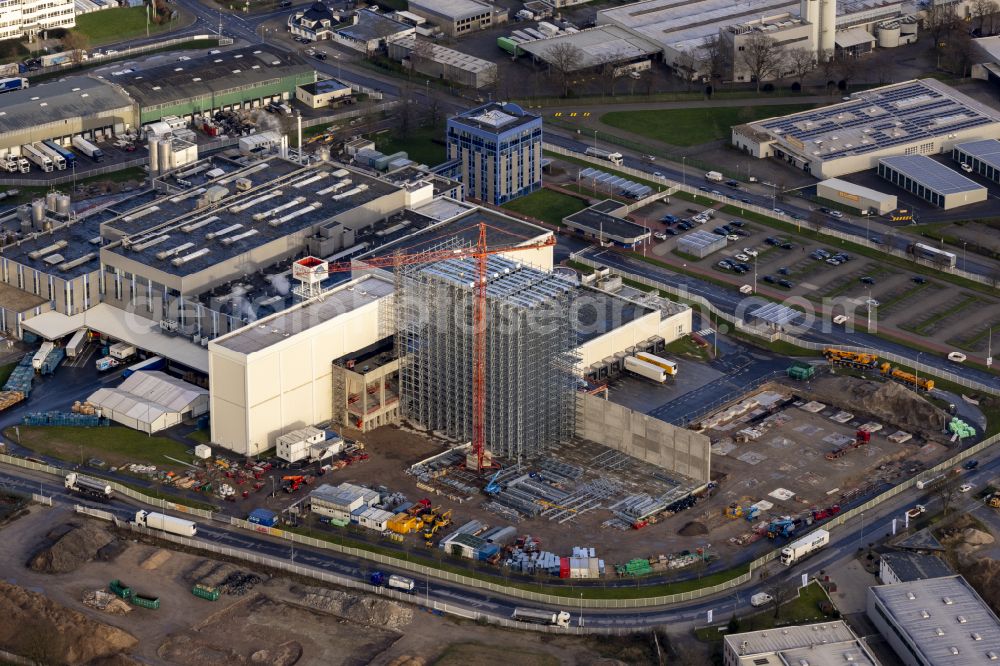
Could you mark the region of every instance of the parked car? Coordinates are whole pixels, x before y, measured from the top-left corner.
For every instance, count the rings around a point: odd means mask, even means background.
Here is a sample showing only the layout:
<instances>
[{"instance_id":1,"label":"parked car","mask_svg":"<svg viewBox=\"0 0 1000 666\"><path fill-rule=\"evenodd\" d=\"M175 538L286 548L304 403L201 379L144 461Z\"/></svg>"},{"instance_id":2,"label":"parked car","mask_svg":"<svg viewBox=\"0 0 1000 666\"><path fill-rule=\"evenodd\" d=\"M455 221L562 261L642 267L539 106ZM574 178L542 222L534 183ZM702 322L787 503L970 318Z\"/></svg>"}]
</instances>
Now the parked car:
<instances>
[{"instance_id":1,"label":"parked car","mask_svg":"<svg viewBox=\"0 0 1000 666\"><path fill-rule=\"evenodd\" d=\"M751 248L744 248L743 250L743 254L745 254L751 257L757 257L759 253L755 249Z\"/></svg>"},{"instance_id":2,"label":"parked car","mask_svg":"<svg viewBox=\"0 0 1000 666\"><path fill-rule=\"evenodd\" d=\"M665 233L671 236L675 236L679 234L678 230L671 228L667 228L666 230L665 228Z\"/></svg>"},{"instance_id":3,"label":"parked car","mask_svg":"<svg viewBox=\"0 0 1000 666\"><path fill-rule=\"evenodd\" d=\"M704 186L700 186L698 189L703 192L709 192L711 191L710 188Z\"/></svg>"},{"instance_id":4,"label":"parked car","mask_svg":"<svg viewBox=\"0 0 1000 666\"><path fill-rule=\"evenodd\" d=\"M661 219L661 221L668 224L672 224L677 222L678 218L676 216L669 214L665 214Z\"/></svg>"},{"instance_id":5,"label":"parked car","mask_svg":"<svg viewBox=\"0 0 1000 666\"><path fill-rule=\"evenodd\" d=\"M831 209L824 207L822 207L818 210L822 213L825 214L829 214L831 213Z\"/></svg>"},{"instance_id":6,"label":"parked car","mask_svg":"<svg viewBox=\"0 0 1000 666\"><path fill-rule=\"evenodd\" d=\"M874 285L875 283L875 279L869 276L865 276L860 278L860 282L864 284L870 285Z\"/></svg>"},{"instance_id":7,"label":"parked car","mask_svg":"<svg viewBox=\"0 0 1000 666\"><path fill-rule=\"evenodd\" d=\"M749 261L749 257L747 255L740 253L742 254L736 254L734 258L741 262L745 262Z\"/></svg>"},{"instance_id":8,"label":"parked car","mask_svg":"<svg viewBox=\"0 0 1000 666\"><path fill-rule=\"evenodd\" d=\"M778 273L785 276L790 275L790 271L789 268L785 267L781 267L778 269Z\"/></svg>"},{"instance_id":9,"label":"parked car","mask_svg":"<svg viewBox=\"0 0 1000 666\"><path fill-rule=\"evenodd\" d=\"M721 227L717 227L712 230L713 234L714 233L721 236L727 236L727 232Z\"/></svg>"},{"instance_id":10,"label":"parked car","mask_svg":"<svg viewBox=\"0 0 1000 666\"><path fill-rule=\"evenodd\" d=\"M732 220L728 223L732 226L736 227L740 227L740 228L745 226L745 222L741 220Z\"/></svg>"},{"instance_id":11,"label":"parked car","mask_svg":"<svg viewBox=\"0 0 1000 666\"><path fill-rule=\"evenodd\" d=\"M751 204L753 202L747 198L740 198L739 200L743 203L747 204Z\"/></svg>"},{"instance_id":12,"label":"parked car","mask_svg":"<svg viewBox=\"0 0 1000 666\"><path fill-rule=\"evenodd\" d=\"M727 240L735 242L735 241L739 241L741 237L740 235L733 233L731 233L726 236Z\"/></svg>"},{"instance_id":13,"label":"parked car","mask_svg":"<svg viewBox=\"0 0 1000 666\"><path fill-rule=\"evenodd\" d=\"M925 284L927 283L927 279L921 276L912 276L911 281L917 284Z\"/></svg>"},{"instance_id":14,"label":"parked car","mask_svg":"<svg viewBox=\"0 0 1000 666\"><path fill-rule=\"evenodd\" d=\"M726 181L726 185L730 187L737 188L739 187L739 182L733 179L731 179Z\"/></svg>"},{"instance_id":15,"label":"parked car","mask_svg":"<svg viewBox=\"0 0 1000 666\"><path fill-rule=\"evenodd\" d=\"M767 237L764 242L769 245L772 246L777 246L781 244L781 241L773 237Z\"/></svg>"},{"instance_id":16,"label":"parked car","mask_svg":"<svg viewBox=\"0 0 1000 666\"><path fill-rule=\"evenodd\" d=\"M713 190L710 191L710 193L716 196L724 196L722 192L713 189Z\"/></svg>"},{"instance_id":17,"label":"parked car","mask_svg":"<svg viewBox=\"0 0 1000 666\"><path fill-rule=\"evenodd\" d=\"M879 236L873 236L869 239L873 244L877 244L879 245L883 244L883 239Z\"/></svg>"},{"instance_id":18,"label":"parked car","mask_svg":"<svg viewBox=\"0 0 1000 666\"><path fill-rule=\"evenodd\" d=\"M324 61L327 59L328 55L322 52L317 52L312 56L315 58L319 60Z\"/></svg>"},{"instance_id":19,"label":"parked car","mask_svg":"<svg viewBox=\"0 0 1000 666\"><path fill-rule=\"evenodd\" d=\"M834 266L839 266L842 262L841 260L835 257L832 257L828 259L827 258L826 263L827 263Z\"/></svg>"},{"instance_id":20,"label":"parked car","mask_svg":"<svg viewBox=\"0 0 1000 666\"><path fill-rule=\"evenodd\" d=\"M781 243L779 247L782 249L789 250L793 249L796 246L790 242L786 241Z\"/></svg>"},{"instance_id":21,"label":"parked car","mask_svg":"<svg viewBox=\"0 0 1000 666\"><path fill-rule=\"evenodd\" d=\"M661 172L657 171L656 170L653 174L654 177L663 178L664 178L664 176Z\"/></svg>"},{"instance_id":22,"label":"parked car","mask_svg":"<svg viewBox=\"0 0 1000 666\"><path fill-rule=\"evenodd\" d=\"M844 214L840 211L836 210L831 210L829 214L832 218L833 217L837 219L841 219L844 218Z\"/></svg>"},{"instance_id":23,"label":"parked car","mask_svg":"<svg viewBox=\"0 0 1000 666\"><path fill-rule=\"evenodd\" d=\"M786 279L781 279L783 280L779 280L778 284L783 287L790 289L794 286L793 283Z\"/></svg>"},{"instance_id":24,"label":"parked car","mask_svg":"<svg viewBox=\"0 0 1000 666\"><path fill-rule=\"evenodd\" d=\"M733 264L729 260L725 259L717 262L717 266L724 269L729 270L733 268Z\"/></svg>"},{"instance_id":25,"label":"parked car","mask_svg":"<svg viewBox=\"0 0 1000 666\"><path fill-rule=\"evenodd\" d=\"M752 267L749 264L745 263L740 263L736 265L745 271L749 271Z\"/></svg>"},{"instance_id":26,"label":"parked car","mask_svg":"<svg viewBox=\"0 0 1000 666\"><path fill-rule=\"evenodd\" d=\"M662 241L667 239L667 235L665 233L661 232L655 232L654 231L653 236L656 240L660 240Z\"/></svg>"},{"instance_id":27,"label":"parked car","mask_svg":"<svg viewBox=\"0 0 1000 666\"><path fill-rule=\"evenodd\" d=\"M764 281L771 284L775 284L777 282L777 278L771 275L766 275L762 277Z\"/></svg>"}]
</instances>

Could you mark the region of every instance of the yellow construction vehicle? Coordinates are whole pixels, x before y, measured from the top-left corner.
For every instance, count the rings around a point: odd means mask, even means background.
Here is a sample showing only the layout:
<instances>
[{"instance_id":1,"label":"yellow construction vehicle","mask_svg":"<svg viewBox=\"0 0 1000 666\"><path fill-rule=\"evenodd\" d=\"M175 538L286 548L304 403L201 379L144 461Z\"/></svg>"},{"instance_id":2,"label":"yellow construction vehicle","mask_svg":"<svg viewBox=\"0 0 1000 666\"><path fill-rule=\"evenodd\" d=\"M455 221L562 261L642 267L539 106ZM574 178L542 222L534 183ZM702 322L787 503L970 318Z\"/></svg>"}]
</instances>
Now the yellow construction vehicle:
<instances>
[{"instance_id":1,"label":"yellow construction vehicle","mask_svg":"<svg viewBox=\"0 0 1000 666\"><path fill-rule=\"evenodd\" d=\"M444 528L451 524L452 509L450 509L438 516L435 522L435 528L439 529Z\"/></svg>"},{"instance_id":2,"label":"yellow construction vehicle","mask_svg":"<svg viewBox=\"0 0 1000 666\"><path fill-rule=\"evenodd\" d=\"M400 513L390 519L387 524L388 528L393 532L399 534L408 534L420 529L422 522L419 517L411 516L405 513Z\"/></svg>"},{"instance_id":3,"label":"yellow construction vehicle","mask_svg":"<svg viewBox=\"0 0 1000 666\"><path fill-rule=\"evenodd\" d=\"M1000 508L1000 493L994 492L984 498L984 502L989 506L993 508Z\"/></svg>"},{"instance_id":4,"label":"yellow construction vehicle","mask_svg":"<svg viewBox=\"0 0 1000 666\"><path fill-rule=\"evenodd\" d=\"M822 352L825 357L830 364L852 367L871 369L876 368L878 361L878 356L874 354L847 351L834 348L824 348Z\"/></svg>"},{"instance_id":5,"label":"yellow construction vehicle","mask_svg":"<svg viewBox=\"0 0 1000 666\"><path fill-rule=\"evenodd\" d=\"M885 362L880 365L881 373L911 387L927 391L931 391L935 385L934 380L916 376L914 374L892 367L890 363Z\"/></svg>"},{"instance_id":6,"label":"yellow construction vehicle","mask_svg":"<svg viewBox=\"0 0 1000 666\"><path fill-rule=\"evenodd\" d=\"M436 523L431 525L428 527L425 523L425 528L423 532L423 536L426 541L430 541L435 535L439 528Z\"/></svg>"},{"instance_id":7,"label":"yellow construction vehicle","mask_svg":"<svg viewBox=\"0 0 1000 666\"><path fill-rule=\"evenodd\" d=\"M743 508L740 504L732 503L725 510L725 515L727 518L734 519L741 517L743 514Z\"/></svg>"}]
</instances>

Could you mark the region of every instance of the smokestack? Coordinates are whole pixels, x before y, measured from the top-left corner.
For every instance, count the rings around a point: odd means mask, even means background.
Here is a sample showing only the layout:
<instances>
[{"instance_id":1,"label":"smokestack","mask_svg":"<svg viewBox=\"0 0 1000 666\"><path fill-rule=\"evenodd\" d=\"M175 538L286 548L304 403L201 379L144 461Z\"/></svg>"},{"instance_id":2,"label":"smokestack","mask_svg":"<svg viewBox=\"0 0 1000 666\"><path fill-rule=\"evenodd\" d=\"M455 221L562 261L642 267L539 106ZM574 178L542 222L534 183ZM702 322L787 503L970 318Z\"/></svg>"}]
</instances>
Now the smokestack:
<instances>
[{"instance_id":1,"label":"smokestack","mask_svg":"<svg viewBox=\"0 0 1000 666\"><path fill-rule=\"evenodd\" d=\"M302 163L304 162L304 152L302 140L302 118L301 113L298 113L297 118L297 130L299 162Z\"/></svg>"}]
</instances>

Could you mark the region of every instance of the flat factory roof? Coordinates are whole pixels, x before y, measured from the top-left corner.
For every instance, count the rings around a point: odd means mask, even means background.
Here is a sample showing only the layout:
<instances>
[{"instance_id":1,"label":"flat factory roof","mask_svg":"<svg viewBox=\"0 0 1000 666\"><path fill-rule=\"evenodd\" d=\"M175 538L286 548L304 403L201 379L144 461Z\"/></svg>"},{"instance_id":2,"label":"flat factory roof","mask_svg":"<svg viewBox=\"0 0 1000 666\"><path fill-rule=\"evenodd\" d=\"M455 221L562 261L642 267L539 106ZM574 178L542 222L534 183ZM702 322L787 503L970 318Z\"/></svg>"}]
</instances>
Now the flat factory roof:
<instances>
[{"instance_id":1,"label":"flat factory roof","mask_svg":"<svg viewBox=\"0 0 1000 666\"><path fill-rule=\"evenodd\" d=\"M26 236L19 241L4 247L0 257L39 271L44 274L54 275L64 279L71 279L99 269L100 235L100 224L98 220L85 217L68 223L52 222L55 226L49 231L36 232Z\"/></svg>"},{"instance_id":2,"label":"flat factory roof","mask_svg":"<svg viewBox=\"0 0 1000 666\"><path fill-rule=\"evenodd\" d=\"M335 79L325 79L310 83L299 86L304 91L312 95L327 94L333 92L344 90L350 90L351 86L343 83Z\"/></svg>"},{"instance_id":3,"label":"flat factory roof","mask_svg":"<svg viewBox=\"0 0 1000 666\"><path fill-rule=\"evenodd\" d=\"M871 200L879 201L896 197L892 195L836 178L831 178L822 181L817 185L822 185L852 195Z\"/></svg>"},{"instance_id":4,"label":"flat factory roof","mask_svg":"<svg viewBox=\"0 0 1000 666\"><path fill-rule=\"evenodd\" d=\"M981 140L956 144L954 148L987 164L995 168L1000 169L1000 141L993 139Z\"/></svg>"},{"instance_id":5,"label":"flat factory roof","mask_svg":"<svg viewBox=\"0 0 1000 666\"><path fill-rule=\"evenodd\" d=\"M773 629L732 634L724 636L725 643L734 648L737 653L750 656L781 652L805 647L856 642L857 638L845 622L839 620L824 623L783 627L779 629ZM789 661L785 663L800 663L797 661Z\"/></svg>"},{"instance_id":6,"label":"flat factory roof","mask_svg":"<svg viewBox=\"0 0 1000 666\"><path fill-rule=\"evenodd\" d=\"M517 104L511 103L492 102L447 119L449 128L453 125L465 126L479 130L498 133L506 132L524 125L539 121L539 116L525 110Z\"/></svg>"},{"instance_id":7,"label":"flat factory roof","mask_svg":"<svg viewBox=\"0 0 1000 666\"><path fill-rule=\"evenodd\" d=\"M309 300L289 309L255 322L214 340L210 343L242 354L249 354L261 351L291 336L302 332L352 310L391 295L394 290L393 282L374 275L365 275L326 291L321 298Z\"/></svg>"},{"instance_id":8,"label":"flat factory roof","mask_svg":"<svg viewBox=\"0 0 1000 666\"><path fill-rule=\"evenodd\" d=\"M869 588L868 594L880 603L886 614L926 662L939 666L964 666L974 663L986 663L1000 656L1000 622L988 606L962 576L948 576Z\"/></svg>"},{"instance_id":9,"label":"flat factory roof","mask_svg":"<svg viewBox=\"0 0 1000 666\"><path fill-rule=\"evenodd\" d=\"M141 108L145 108L217 95L273 81L279 77L313 72L312 68L297 56L290 53L264 51L254 47L239 49L146 68L115 77L114 82L121 85L138 103Z\"/></svg>"},{"instance_id":10,"label":"flat factory roof","mask_svg":"<svg viewBox=\"0 0 1000 666\"><path fill-rule=\"evenodd\" d=\"M99 116L127 112L131 114L132 100L118 88L104 81L86 76L72 76L56 81L32 86L26 89L5 93L0 108L0 134L23 130L54 122L63 123L66 118Z\"/></svg>"},{"instance_id":11,"label":"flat factory roof","mask_svg":"<svg viewBox=\"0 0 1000 666\"><path fill-rule=\"evenodd\" d=\"M676 49L692 46L711 36L717 35L720 29L730 25L787 13L798 15L800 4L798 0L750 0L736 4L728 0L646 0L597 12L597 24L612 23L634 31L656 43Z\"/></svg>"},{"instance_id":12,"label":"flat factory roof","mask_svg":"<svg viewBox=\"0 0 1000 666\"><path fill-rule=\"evenodd\" d=\"M900 581L905 582L953 575L954 573L942 559L933 555L907 552L891 552L882 554L881 559L894 573Z\"/></svg>"},{"instance_id":13,"label":"flat factory roof","mask_svg":"<svg viewBox=\"0 0 1000 666\"><path fill-rule=\"evenodd\" d=\"M650 233L648 229L633 222L601 212L591 207L577 212L565 218L565 222L576 227L583 227L594 234L608 236L627 244L639 242Z\"/></svg>"},{"instance_id":14,"label":"flat factory roof","mask_svg":"<svg viewBox=\"0 0 1000 666\"><path fill-rule=\"evenodd\" d=\"M416 9L454 20L491 12L492 6L477 0L410 0L409 9Z\"/></svg>"},{"instance_id":15,"label":"flat factory roof","mask_svg":"<svg viewBox=\"0 0 1000 666\"><path fill-rule=\"evenodd\" d=\"M700 229L698 229L682 236L678 239L678 243L682 243L686 245L699 248L703 248L711 246L725 240L725 237Z\"/></svg>"},{"instance_id":16,"label":"flat factory roof","mask_svg":"<svg viewBox=\"0 0 1000 666\"><path fill-rule=\"evenodd\" d=\"M464 71L476 73L497 68L494 63L456 50L441 46L426 40L421 40L421 43L428 46L427 53L422 53L420 57L427 57L434 62L456 68ZM394 44L412 51L417 41L416 35L410 35L394 41Z\"/></svg>"},{"instance_id":17,"label":"flat factory roof","mask_svg":"<svg viewBox=\"0 0 1000 666\"><path fill-rule=\"evenodd\" d=\"M1000 112L977 101L934 79L921 79L877 88L854 94L850 101L780 117L751 122L748 127L766 135L804 156L824 160L835 159L918 142L970 128L982 128L984 134L1000 132Z\"/></svg>"},{"instance_id":18,"label":"flat factory roof","mask_svg":"<svg viewBox=\"0 0 1000 666\"><path fill-rule=\"evenodd\" d=\"M905 155L901 156L886 157L878 160L880 164L887 166L929 189L942 195L986 189L981 185L925 155Z\"/></svg>"},{"instance_id":19,"label":"flat factory roof","mask_svg":"<svg viewBox=\"0 0 1000 666\"><path fill-rule=\"evenodd\" d=\"M4 309L17 313L25 312L40 306L49 300L0 281L0 303Z\"/></svg>"},{"instance_id":20,"label":"flat factory roof","mask_svg":"<svg viewBox=\"0 0 1000 666\"><path fill-rule=\"evenodd\" d=\"M336 30L337 33L358 41L365 42L375 40L381 40L394 35L400 32L413 30L413 26L400 22L369 10L360 10L356 15L358 19L357 23Z\"/></svg>"},{"instance_id":21,"label":"flat factory roof","mask_svg":"<svg viewBox=\"0 0 1000 666\"><path fill-rule=\"evenodd\" d=\"M339 214L366 204L398 190L396 186L338 165L318 165L305 167L290 161L273 157L241 170L229 173L200 187L162 196L146 206L104 223L105 237L126 237L129 244L104 249L174 275L189 275L268 243L328 220ZM216 206L203 210L198 208L198 199L215 186L227 190ZM248 191L237 193L232 190L236 178L247 178L253 184Z\"/></svg>"},{"instance_id":22,"label":"flat factory roof","mask_svg":"<svg viewBox=\"0 0 1000 666\"><path fill-rule=\"evenodd\" d=\"M551 38L522 43L519 48L544 62L553 48L565 44L570 45L580 50L581 56L574 66L574 70L586 69L610 62L625 62L651 56L660 53L663 48L661 44L638 35L618 25L611 24L599 26L574 33L559 35Z\"/></svg>"}]
</instances>

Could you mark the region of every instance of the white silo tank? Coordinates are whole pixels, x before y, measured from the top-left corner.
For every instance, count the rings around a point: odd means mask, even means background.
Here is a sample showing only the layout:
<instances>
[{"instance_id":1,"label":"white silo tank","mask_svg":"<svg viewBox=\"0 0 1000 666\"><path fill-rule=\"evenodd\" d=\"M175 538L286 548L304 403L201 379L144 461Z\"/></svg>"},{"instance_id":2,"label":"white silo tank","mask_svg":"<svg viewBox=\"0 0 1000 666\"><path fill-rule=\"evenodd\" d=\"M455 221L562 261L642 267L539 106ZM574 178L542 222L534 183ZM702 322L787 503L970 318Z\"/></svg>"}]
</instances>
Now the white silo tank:
<instances>
[{"instance_id":1,"label":"white silo tank","mask_svg":"<svg viewBox=\"0 0 1000 666\"><path fill-rule=\"evenodd\" d=\"M31 202L32 226L37 230L42 230L45 218L45 199L37 199Z\"/></svg>"},{"instance_id":2,"label":"white silo tank","mask_svg":"<svg viewBox=\"0 0 1000 666\"><path fill-rule=\"evenodd\" d=\"M326 162L330 161L330 147L324 145L319 148L318 153L318 157L320 161Z\"/></svg>"},{"instance_id":3,"label":"white silo tank","mask_svg":"<svg viewBox=\"0 0 1000 666\"><path fill-rule=\"evenodd\" d=\"M55 212L57 203L57 194L55 191L51 191L46 194L45 199L45 206L46 210Z\"/></svg>"},{"instance_id":4,"label":"white silo tank","mask_svg":"<svg viewBox=\"0 0 1000 666\"><path fill-rule=\"evenodd\" d=\"M150 161L149 166L151 174L156 174L159 168L158 153L158 143L154 137L149 140L148 144Z\"/></svg>"},{"instance_id":5,"label":"white silo tank","mask_svg":"<svg viewBox=\"0 0 1000 666\"><path fill-rule=\"evenodd\" d=\"M60 193L57 198L57 212L61 215L68 216L71 211L71 199L70 195Z\"/></svg>"},{"instance_id":6,"label":"white silo tank","mask_svg":"<svg viewBox=\"0 0 1000 666\"><path fill-rule=\"evenodd\" d=\"M158 169L162 174L170 169L170 165L171 143L169 139L164 139L159 141L158 160Z\"/></svg>"}]
</instances>

